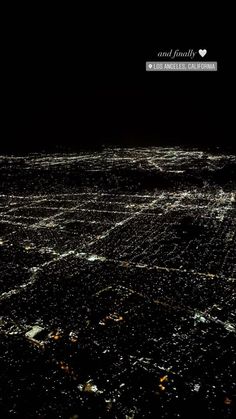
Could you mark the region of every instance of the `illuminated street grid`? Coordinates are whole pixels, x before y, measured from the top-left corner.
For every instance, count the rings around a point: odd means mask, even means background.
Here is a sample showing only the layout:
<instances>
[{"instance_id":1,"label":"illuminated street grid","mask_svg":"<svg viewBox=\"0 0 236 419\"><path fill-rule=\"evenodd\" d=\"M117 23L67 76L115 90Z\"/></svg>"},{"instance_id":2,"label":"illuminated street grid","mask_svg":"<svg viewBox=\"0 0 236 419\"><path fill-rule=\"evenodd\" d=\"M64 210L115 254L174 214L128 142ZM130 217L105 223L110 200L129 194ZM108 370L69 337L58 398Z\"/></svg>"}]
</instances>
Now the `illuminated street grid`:
<instances>
[{"instance_id":1,"label":"illuminated street grid","mask_svg":"<svg viewBox=\"0 0 236 419\"><path fill-rule=\"evenodd\" d=\"M235 186L233 175L236 161L235 156L170 148L140 148L136 149L106 149L101 152L84 152L66 155L30 155L26 157L1 156L0 162L2 185L0 197L1 305L1 323L3 359L3 417L23 417L108 418L192 417L207 413L210 418L233 417L236 397L235 362L236 321L235 302L235 223Z\"/></svg>"}]
</instances>

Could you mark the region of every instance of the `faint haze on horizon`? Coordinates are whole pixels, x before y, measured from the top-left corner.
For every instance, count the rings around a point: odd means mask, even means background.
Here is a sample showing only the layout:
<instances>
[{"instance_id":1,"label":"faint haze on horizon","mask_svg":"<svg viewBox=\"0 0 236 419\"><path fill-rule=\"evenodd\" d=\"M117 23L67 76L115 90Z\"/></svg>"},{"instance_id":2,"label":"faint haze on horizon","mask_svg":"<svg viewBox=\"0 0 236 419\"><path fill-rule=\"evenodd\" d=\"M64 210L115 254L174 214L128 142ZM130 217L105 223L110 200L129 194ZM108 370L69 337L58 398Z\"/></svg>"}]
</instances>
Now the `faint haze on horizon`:
<instances>
[{"instance_id":1,"label":"faint haze on horizon","mask_svg":"<svg viewBox=\"0 0 236 419\"><path fill-rule=\"evenodd\" d=\"M208 93L210 101L202 98L197 85L189 92L177 85L171 95L171 85L165 94L165 86L153 89L111 89L97 90L89 92L84 92L80 95L63 96L42 96L38 95L16 100L10 110L6 123L6 134L3 138L0 147L0 152L17 152L70 150L75 151L85 148L97 149L104 145L131 146L185 145L191 147L214 147L218 146L234 148L228 132L227 118L223 118L216 94L211 86Z\"/></svg>"}]
</instances>

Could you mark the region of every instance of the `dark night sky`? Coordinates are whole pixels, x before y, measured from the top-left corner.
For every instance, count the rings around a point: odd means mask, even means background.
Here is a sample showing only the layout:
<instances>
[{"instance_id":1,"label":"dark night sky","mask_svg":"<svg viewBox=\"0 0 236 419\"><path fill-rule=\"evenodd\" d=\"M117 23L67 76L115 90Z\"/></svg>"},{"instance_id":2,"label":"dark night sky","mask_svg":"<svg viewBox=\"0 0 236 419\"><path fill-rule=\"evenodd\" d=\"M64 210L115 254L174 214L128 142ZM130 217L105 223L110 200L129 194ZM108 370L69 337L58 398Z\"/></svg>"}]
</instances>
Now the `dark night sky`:
<instances>
[{"instance_id":1,"label":"dark night sky","mask_svg":"<svg viewBox=\"0 0 236 419\"><path fill-rule=\"evenodd\" d=\"M226 61L214 45L205 39L181 44L170 40L164 44L161 38L152 39L152 46L149 41L141 42L135 37L129 40L119 37L114 42L109 39L109 34L102 38L94 39L92 43L86 42L76 33L64 33L62 29L46 35L41 33L32 39L27 32L16 45L14 50L10 84L14 86L9 92L5 109L6 113L5 123L7 128L1 144L1 151L5 152L52 151L99 147L103 144L130 145L185 144L195 146L231 145L229 126L230 114L228 102L230 98L230 85L228 81ZM219 73L145 73L145 60L157 60L156 51L170 48L183 50L204 48L208 49L208 60L218 60Z\"/></svg>"}]
</instances>

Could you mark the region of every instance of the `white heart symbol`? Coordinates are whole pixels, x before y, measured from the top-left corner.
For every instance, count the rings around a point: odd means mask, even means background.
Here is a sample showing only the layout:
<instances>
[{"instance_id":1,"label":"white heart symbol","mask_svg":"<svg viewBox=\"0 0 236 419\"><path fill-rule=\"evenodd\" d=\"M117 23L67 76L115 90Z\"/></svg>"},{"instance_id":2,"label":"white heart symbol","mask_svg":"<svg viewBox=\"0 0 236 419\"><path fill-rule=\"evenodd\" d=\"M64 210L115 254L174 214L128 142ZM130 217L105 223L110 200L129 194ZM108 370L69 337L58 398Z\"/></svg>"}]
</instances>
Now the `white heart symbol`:
<instances>
[{"instance_id":1,"label":"white heart symbol","mask_svg":"<svg viewBox=\"0 0 236 419\"><path fill-rule=\"evenodd\" d=\"M206 49L202 50L203 49L199 49L199 51L198 51L202 58L203 57L206 55L207 51Z\"/></svg>"},{"instance_id":2,"label":"white heart symbol","mask_svg":"<svg viewBox=\"0 0 236 419\"><path fill-rule=\"evenodd\" d=\"M150 64L148 65L150 69L152 68L152 64Z\"/></svg>"}]
</instances>

